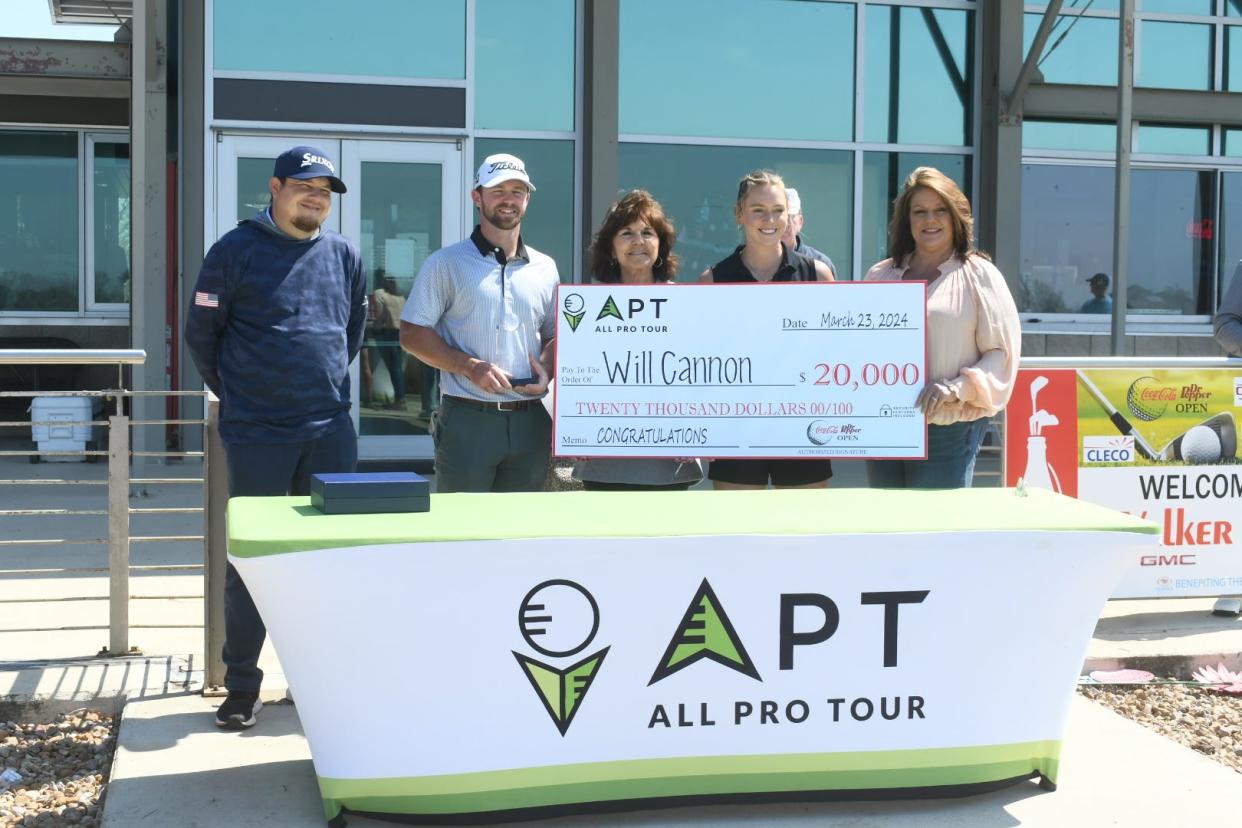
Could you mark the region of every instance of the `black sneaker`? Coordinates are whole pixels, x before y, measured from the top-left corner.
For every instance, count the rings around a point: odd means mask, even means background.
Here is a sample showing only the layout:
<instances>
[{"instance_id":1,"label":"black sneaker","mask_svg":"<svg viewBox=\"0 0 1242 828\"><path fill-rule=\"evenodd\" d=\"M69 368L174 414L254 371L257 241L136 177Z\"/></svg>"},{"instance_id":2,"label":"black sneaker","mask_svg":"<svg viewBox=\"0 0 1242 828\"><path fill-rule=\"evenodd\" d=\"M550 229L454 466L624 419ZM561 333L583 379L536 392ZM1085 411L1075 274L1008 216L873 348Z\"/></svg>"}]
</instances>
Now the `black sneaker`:
<instances>
[{"instance_id":1,"label":"black sneaker","mask_svg":"<svg viewBox=\"0 0 1242 828\"><path fill-rule=\"evenodd\" d=\"M231 730L243 730L251 727L256 723L257 713L262 709L262 704L255 692L230 691L226 699L219 707L216 716L216 725L221 728Z\"/></svg>"}]
</instances>

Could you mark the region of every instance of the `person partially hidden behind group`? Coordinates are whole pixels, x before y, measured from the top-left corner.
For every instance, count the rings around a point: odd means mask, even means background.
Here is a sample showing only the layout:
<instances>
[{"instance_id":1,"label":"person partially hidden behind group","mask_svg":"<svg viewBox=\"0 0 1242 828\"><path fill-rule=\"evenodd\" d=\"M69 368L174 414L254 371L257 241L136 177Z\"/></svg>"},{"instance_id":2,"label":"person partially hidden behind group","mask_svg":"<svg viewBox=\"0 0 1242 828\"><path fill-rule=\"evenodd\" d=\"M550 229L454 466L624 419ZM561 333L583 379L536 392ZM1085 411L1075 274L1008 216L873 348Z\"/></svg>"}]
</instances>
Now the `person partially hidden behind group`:
<instances>
[{"instance_id":1,"label":"person partially hidden behind group","mask_svg":"<svg viewBox=\"0 0 1242 828\"><path fill-rule=\"evenodd\" d=\"M786 188L780 176L770 170L752 171L740 180L734 210L735 219L743 232L743 243L729 256L701 274L700 283L739 283L762 284L785 282L829 282L835 279L827 265L796 253L781 241L789 221ZM831 462L825 459L784 459L778 460L719 459L711 461L708 475L716 489L764 489L770 481L776 488L823 488L832 475Z\"/></svg>"},{"instance_id":2,"label":"person partially hidden behind group","mask_svg":"<svg viewBox=\"0 0 1242 828\"><path fill-rule=\"evenodd\" d=\"M976 458L987 428L988 419L1004 408L1014 387L1020 356L1020 326L1018 313L1004 277L985 254L975 249L971 205L956 183L933 167L919 167L908 176L894 206L889 228L889 257L873 266L864 277L866 281L927 280L928 380L915 403L927 418L927 460L866 461L869 482L873 488L955 488L971 486Z\"/></svg>"},{"instance_id":3,"label":"person partially hidden behind group","mask_svg":"<svg viewBox=\"0 0 1242 828\"><path fill-rule=\"evenodd\" d=\"M590 268L597 282L610 284L645 285L672 283L677 272L679 260L673 249L677 233L660 204L646 190L632 190L611 206L590 247ZM702 464L694 458L592 458L576 461L573 474L587 490L684 490L703 479Z\"/></svg>"}]
</instances>

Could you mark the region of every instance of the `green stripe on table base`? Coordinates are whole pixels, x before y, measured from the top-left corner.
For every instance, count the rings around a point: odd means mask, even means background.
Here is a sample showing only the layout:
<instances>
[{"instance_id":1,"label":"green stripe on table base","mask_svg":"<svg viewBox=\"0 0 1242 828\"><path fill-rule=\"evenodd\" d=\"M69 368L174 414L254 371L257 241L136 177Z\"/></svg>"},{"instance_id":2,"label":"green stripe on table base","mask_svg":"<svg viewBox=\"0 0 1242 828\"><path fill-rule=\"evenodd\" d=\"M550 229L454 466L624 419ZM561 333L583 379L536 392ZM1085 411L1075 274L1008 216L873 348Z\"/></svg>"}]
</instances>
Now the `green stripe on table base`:
<instances>
[{"instance_id":1,"label":"green stripe on table base","mask_svg":"<svg viewBox=\"0 0 1242 828\"><path fill-rule=\"evenodd\" d=\"M354 811L419 814L460 814L555 806L583 802L618 801L671 797L816 791L875 790L976 784L1020 777L1037 771L1050 781L1056 781L1061 741L1042 741L977 747L846 753L707 757L635 760L435 776L370 779L318 778L328 818L334 817L343 805Z\"/></svg>"}]
</instances>

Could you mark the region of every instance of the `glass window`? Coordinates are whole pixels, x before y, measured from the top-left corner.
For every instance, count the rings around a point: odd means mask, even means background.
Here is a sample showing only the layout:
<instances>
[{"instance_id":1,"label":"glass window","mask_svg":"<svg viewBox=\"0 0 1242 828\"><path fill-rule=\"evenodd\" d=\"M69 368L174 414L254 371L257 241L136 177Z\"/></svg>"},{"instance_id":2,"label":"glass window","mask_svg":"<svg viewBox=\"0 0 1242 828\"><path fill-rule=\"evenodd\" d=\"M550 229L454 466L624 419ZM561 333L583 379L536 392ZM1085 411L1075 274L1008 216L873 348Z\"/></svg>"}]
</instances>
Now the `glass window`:
<instances>
[{"instance_id":1,"label":"glass window","mask_svg":"<svg viewBox=\"0 0 1242 828\"><path fill-rule=\"evenodd\" d=\"M864 154L862 232L862 264L863 274L872 265L888 257L887 229L892 203L897 196L905 179L915 168L925 165L935 167L955 181L969 197L971 190L971 156L963 155L869 152Z\"/></svg>"},{"instance_id":2,"label":"glass window","mask_svg":"<svg viewBox=\"0 0 1242 828\"><path fill-rule=\"evenodd\" d=\"M1077 312L1090 297L1086 281L1098 271L1112 277L1114 169L1107 167L1061 166L1028 164L1023 167L1022 197L1021 284L1018 299L1019 309L1026 312ZM1175 314L1207 314L1210 291L1212 173L1193 170L1134 169L1131 184L1128 305L1130 313Z\"/></svg>"},{"instance_id":3,"label":"glass window","mask_svg":"<svg viewBox=\"0 0 1242 828\"><path fill-rule=\"evenodd\" d=\"M1226 12L1229 17L1242 17L1242 0L1225 0Z\"/></svg>"},{"instance_id":4,"label":"glass window","mask_svg":"<svg viewBox=\"0 0 1242 828\"><path fill-rule=\"evenodd\" d=\"M1242 26L1229 26L1224 28L1226 41L1223 84L1226 91L1242 92Z\"/></svg>"},{"instance_id":5,"label":"glass window","mask_svg":"<svg viewBox=\"0 0 1242 828\"><path fill-rule=\"evenodd\" d=\"M573 131L574 127L575 75L575 0L477 0L475 53L475 125L480 128L525 130ZM517 40L511 31L495 23L503 19L521 19L522 31ZM515 60L520 63L520 71L515 71Z\"/></svg>"},{"instance_id":6,"label":"glass window","mask_svg":"<svg viewBox=\"0 0 1242 828\"><path fill-rule=\"evenodd\" d=\"M1034 149L1086 151L1114 153L1117 141L1115 124L1090 123L1086 122L1065 122L1025 120L1023 124L1023 149Z\"/></svg>"},{"instance_id":7,"label":"glass window","mask_svg":"<svg viewBox=\"0 0 1242 828\"><path fill-rule=\"evenodd\" d=\"M1215 0L1138 0L1137 10L1143 12L1154 12L1187 15L1209 15L1214 14ZM1118 8L1116 0L1112 0L1110 8ZM1099 6L1098 0L1095 6Z\"/></svg>"},{"instance_id":8,"label":"glass window","mask_svg":"<svg viewBox=\"0 0 1242 828\"><path fill-rule=\"evenodd\" d=\"M1242 172L1227 172L1222 174L1222 191L1219 221L1216 226L1220 231L1219 283L1221 294L1227 288L1236 270L1242 263Z\"/></svg>"},{"instance_id":9,"label":"glass window","mask_svg":"<svg viewBox=\"0 0 1242 828\"><path fill-rule=\"evenodd\" d=\"M572 141L491 138L474 140L475 158L469 169L474 170L483 159L491 154L503 152L514 154L523 160L536 189L522 224L522 241L555 259L562 281L571 281L579 266L574 256L574 239L577 227L574 217L575 194L574 159L574 145Z\"/></svg>"},{"instance_id":10,"label":"glass window","mask_svg":"<svg viewBox=\"0 0 1242 828\"><path fill-rule=\"evenodd\" d=\"M1118 19L1084 18L1075 21L1063 15L1047 41L1039 66L1046 82L1115 86L1117 82ZM1025 14L1024 19L1024 54L1029 51L1042 16L1038 14Z\"/></svg>"},{"instance_id":11,"label":"glass window","mask_svg":"<svg viewBox=\"0 0 1242 828\"><path fill-rule=\"evenodd\" d=\"M804 242L824 252L833 260L839 278L850 278L852 255L852 153L844 151L804 150L771 148L623 143L619 148L619 176L622 189L647 188L660 202L678 229L677 252L682 260L678 281L694 281L705 270L729 255L742 240L733 215L738 180L750 170L765 168L781 173L787 185L799 190L805 220L802 235Z\"/></svg>"},{"instance_id":12,"label":"glass window","mask_svg":"<svg viewBox=\"0 0 1242 828\"><path fill-rule=\"evenodd\" d=\"M830 141L847 141L853 138L854 84L854 6L839 3L763 0L625 0L620 9L620 52L619 121L621 133Z\"/></svg>"},{"instance_id":13,"label":"glass window","mask_svg":"<svg viewBox=\"0 0 1242 828\"><path fill-rule=\"evenodd\" d=\"M1226 129L1224 139L1224 154L1230 156L1242 156L1242 129Z\"/></svg>"},{"instance_id":14,"label":"glass window","mask_svg":"<svg viewBox=\"0 0 1242 828\"><path fill-rule=\"evenodd\" d=\"M420 267L431 252L442 247L442 166L435 163L363 161L361 167L360 208L360 251L366 271L370 298L366 341L361 355L359 429L361 435L383 435L428 434L430 414L435 405L436 370L405 354L399 343L399 322L404 303Z\"/></svg>"},{"instance_id":15,"label":"glass window","mask_svg":"<svg viewBox=\"0 0 1242 828\"><path fill-rule=\"evenodd\" d=\"M865 49L864 134L867 141L964 146L972 144L973 25L971 12L939 9L868 6L866 12Z\"/></svg>"},{"instance_id":16,"label":"glass window","mask_svg":"<svg viewBox=\"0 0 1242 828\"><path fill-rule=\"evenodd\" d=\"M1143 21L1139 25L1140 47L1136 72L1136 86L1204 90L1211 90L1213 77L1212 26L1204 25Z\"/></svg>"},{"instance_id":17,"label":"glass window","mask_svg":"<svg viewBox=\"0 0 1242 828\"><path fill-rule=\"evenodd\" d=\"M93 212L93 297L88 299L88 304L122 304L130 302L130 168L128 143L96 141L93 147L91 208Z\"/></svg>"},{"instance_id":18,"label":"glass window","mask_svg":"<svg viewBox=\"0 0 1242 828\"><path fill-rule=\"evenodd\" d=\"M79 255L79 219L78 136L71 132L0 132L0 228L0 311L78 311L80 274Z\"/></svg>"},{"instance_id":19,"label":"glass window","mask_svg":"<svg viewBox=\"0 0 1242 828\"><path fill-rule=\"evenodd\" d=\"M465 0L369 0L344 7L335 0L214 0L214 69L226 70L397 77L465 79ZM514 35L514 45L521 45L520 36Z\"/></svg>"},{"instance_id":20,"label":"glass window","mask_svg":"<svg viewBox=\"0 0 1242 828\"><path fill-rule=\"evenodd\" d=\"M1136 151L1145 154L1164 154L1209 155L1211 151L1211 133L1208 127L1180 127L1140 124L1138 130L1135 146Z\"/></svg>"},{"instance_id":21,"label":"glass window","mask_svg":"<svg viewBox=\"0 0 1242 828\"><path fill-rule=\"evenodd\" d=\"M269 183L272 174L274 158L238 157L237 162L237 200L235 221L240 221L252 217L270 204L271 198ZM333 203L333 210L338 209L339 203L335 197Z\"/></svg>"}]
</instances>

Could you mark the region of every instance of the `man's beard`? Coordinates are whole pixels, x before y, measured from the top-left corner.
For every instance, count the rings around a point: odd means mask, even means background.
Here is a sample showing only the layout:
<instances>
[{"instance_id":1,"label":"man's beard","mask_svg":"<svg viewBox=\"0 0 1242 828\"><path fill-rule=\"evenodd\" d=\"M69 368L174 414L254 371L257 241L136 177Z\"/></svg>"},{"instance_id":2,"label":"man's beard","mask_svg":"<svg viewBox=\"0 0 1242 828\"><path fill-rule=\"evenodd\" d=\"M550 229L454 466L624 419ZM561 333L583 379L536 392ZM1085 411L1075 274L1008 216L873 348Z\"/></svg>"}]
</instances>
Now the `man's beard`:
<instances>
[{"instance_id":1,"label":"man's beard","mask_svg":"<svg viewBox=\"0 0 1242 828\"><path fill-rule=\"evenodd\" d=\"M483 216L493 226L501 230L509 230L519 226L523 217L523 213L520 209L513 218L503 217L499 216L497 208L492 210L482 212Z\"/></svg>"},{"instance_id":2,"label":"man's beard","mask_svg":"<svg viewBox=\"0 0 1242 828\"><path fill-rule=\"evenodd\" d=\"M308 233L313 233L317 231L321 228L321 222L316 218L297 213L291 220L291 224L300 231Z\"/></svg>"}]
</instances>

